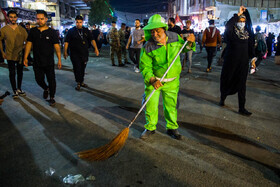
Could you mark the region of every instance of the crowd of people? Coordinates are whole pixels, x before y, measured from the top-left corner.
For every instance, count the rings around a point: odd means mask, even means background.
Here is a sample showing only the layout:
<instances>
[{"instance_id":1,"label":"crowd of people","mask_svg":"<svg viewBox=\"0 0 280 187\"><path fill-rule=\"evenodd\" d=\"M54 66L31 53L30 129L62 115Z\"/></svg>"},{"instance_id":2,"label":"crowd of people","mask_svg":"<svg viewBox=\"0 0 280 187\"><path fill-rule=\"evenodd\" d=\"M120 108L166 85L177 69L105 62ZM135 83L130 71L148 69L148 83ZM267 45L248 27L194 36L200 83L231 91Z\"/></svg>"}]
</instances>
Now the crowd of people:
<instances>
[{"instance_id":1,"label":"crowd of people","mask_svg":"<svg viewBox=\"0 0 280 187\"><path fill-rule=\"evenodd\" d=\"M252 113L245 109L246 95L246 83L248 72L257 68L264 56L271 56L272 50L276 50L276 56L280 56L279 35L277 48L273 45L275 36L270 33L266 40L259 27L256 28L256 33L254 33L249 12L245 7L241 6L238 13L229 20L226 25L225 33L222 35L216 26L214 20L209 20L209 27L196 34L191 27L192 22L188 19L183 29L176 25L174 18L169 18L167 25L160 15L156 14L151 17L146 25L142 28L140 19L135 20L133 30L123 22L120 29L116 29L116 22L112 21L110 30L105 35L95 24L92 31L83 26L83 17L78 15L75 19L76 26L70 29L65 29L62 36L58 30L51 29L47 24L47 13L42 10L38 10L36 15L37 27L31 28L29 22L21 26L17 24L18 13L14 10L10 10L7 15L10 23L0 30L0 40L5 41L5 49L0 41L0 49L2 57L8 61L9 77L14 99L27 94L22 90L23 66L33 65L36 83L43 89L43 98L47 100L51 106L55 106L55 98L56 88L54 51L58 59L57 67L61 69L61 46L63 46L63 56L66 60L69 56L72 63L76 84L75 89L79 91L83 87L88 87L84 80L85 70L88 60L90 47L94 47L94 52L98 57L103 43L109 42L110 48L111 66L116 66L114 58L116 53L119 67L123 67L130 63L127 57L127 50L131 61L134 65L134 72L142 74L145 85L144 99L150 99L146 106L146 118L145 131L141 134L141 139L146 139L155 132L158 119L158 107L160 94L162 93L167 134L176 139L182 139L178 131L177 116L177 101L179 89L180 72L187 66L187 72L192 74L192 56L196 49L196 42L199 46L199 53L205 47L207 54L207 73L212 72L212 62L217 50L223 45L221 58L223 58L222 69L220 80L220 106L224 106L226 98L231 95L238 93L239 109L239 114L250 116ZM33 49L33 58L29 55ZM183 51L179 56L179 50Z\"/></svg>"}]
</instances>

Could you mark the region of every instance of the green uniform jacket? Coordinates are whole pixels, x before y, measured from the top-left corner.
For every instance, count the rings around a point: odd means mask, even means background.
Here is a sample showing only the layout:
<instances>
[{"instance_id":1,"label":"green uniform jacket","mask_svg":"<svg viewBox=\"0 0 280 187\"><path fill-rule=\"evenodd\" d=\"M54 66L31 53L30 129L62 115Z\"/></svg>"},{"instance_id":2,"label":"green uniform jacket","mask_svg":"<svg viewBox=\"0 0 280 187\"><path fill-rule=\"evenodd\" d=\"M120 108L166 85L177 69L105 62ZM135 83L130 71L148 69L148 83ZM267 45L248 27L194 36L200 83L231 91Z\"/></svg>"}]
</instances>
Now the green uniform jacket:
<instances>
[{"instance_id":1,"label":"green uniform jacket","mask_svg":"<svg viewBox=\"0 0 280 187\"><path fill-rule=\"evenodd\" d=\"M156 77L161 78L168 68L179 51L183 45L184 41L177 33L166 31L167 38L167 42L166 46L162 45L161 43L155 42L152 38L145 44L141 50L140 63L139 67L143 77L146 85L150 84L149 82L152 77ZM181 66L180 57L178 57L172 67L164 78L172 78L179 77L181 72ZM183 52L187 52L191 49L184 48Z\"/></svg>"}]
</instances>

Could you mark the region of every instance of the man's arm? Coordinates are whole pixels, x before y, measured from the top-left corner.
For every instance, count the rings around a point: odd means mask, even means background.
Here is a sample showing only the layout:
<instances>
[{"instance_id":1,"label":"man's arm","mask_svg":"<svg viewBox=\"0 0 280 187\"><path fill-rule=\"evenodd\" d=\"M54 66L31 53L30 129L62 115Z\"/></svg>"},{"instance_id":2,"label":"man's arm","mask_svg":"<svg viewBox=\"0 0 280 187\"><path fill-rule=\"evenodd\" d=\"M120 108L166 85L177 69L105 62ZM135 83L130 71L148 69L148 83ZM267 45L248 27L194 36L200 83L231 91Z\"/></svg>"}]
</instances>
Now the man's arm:
<instances>
[{"instance_id":1,"label":"man's arm","mask_svg":"<svg viewBox=\"0 0 280 187\"><path fill-rule=\"evenodd\" d=\"M132 35L130 35L130 36L127 43L126 48L127 49L129 49L130 44L132 39Z\"/></svg>"},{"instance_id":2,"label":"man's arm","mask_svg":"<svg viewBox=\"0 0 280 187\"><path fill-rule=\"evenodd\" d=\"M27 68L28 66L28 59L27 59L30 52L32 46L32 42L28 41L25 47L24 62L24 64Z\"/></svg>"},{"instance_id":3,"label":"man's arm","mask_svg":"<svg viewBox=\"0 0 280 187\"><path fill-rule=\"evenodd\" d=\"M66 60L68 56L68 53L67 52L69 43L68 42L64 42L64 59Z\"/></svg>"},{"instance_id":4,"label":"man's arm","mask_svg":"<svg viewBox=\"0 0 280 187\"><path fill-rule=\"evenodd\" d=\"M93 46L94 47L96 56L99 56L99 51L96 44L95 40L91 40L91 43Z\"/></svg>"},{"instance_id":5,"label":"man's arm","mask_svg":"<svg viewBox=\"0 0 280 187\"><path fill-rule=\"evenodd\" d=\"M60 46L57 42L55 45L54 43L54 46L58 60L58 67L60 70L62 65L61 62L61 53Z\"/></svg>"},{"instance_id":6,"label":"man's arm","mask_svg":"<svg viewBox=\"0 0 280 187\"><path fill-rule=\"evenodd\" d=\"M203 33L202 42L202 46L203 46L206 40L206 28Z\"/></svg>"},{"instance_id":7,"label":"man's arm","mask_svg":"<svg viewBox=\"0 0 280 187\"><path fill-rule=\"evenodd\" d=\"M144 42L145 41L145 37L143 35L141 40L137 41L137 44L140 44Z\"/></svg>"},{"instance_id":8,"label":"man's arm","mask_svg":"<svg viewBox=\"0 0 280 187\"><path fill-rule=\"evenodd\" d=\"M6 59L6 55L4 51L3 50L2 41L4 38L4 32L3 34L2 30L0 30L0 50L2 55L4 59Z\"/></svg>"}]
</instances>

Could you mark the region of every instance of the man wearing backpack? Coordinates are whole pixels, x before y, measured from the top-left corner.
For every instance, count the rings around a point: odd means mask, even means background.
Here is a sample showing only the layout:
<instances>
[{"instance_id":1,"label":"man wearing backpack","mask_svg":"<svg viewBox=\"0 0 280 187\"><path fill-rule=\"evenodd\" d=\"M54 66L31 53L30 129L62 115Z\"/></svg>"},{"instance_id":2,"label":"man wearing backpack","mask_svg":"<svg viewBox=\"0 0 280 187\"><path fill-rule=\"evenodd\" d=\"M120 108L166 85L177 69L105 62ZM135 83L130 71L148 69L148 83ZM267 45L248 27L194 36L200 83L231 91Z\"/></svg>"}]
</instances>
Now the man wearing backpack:
<instances>
[{"instance_id":1,"label":"man wearing backpack","mask_svg":"<svg viewBox=\"0 0 280 187\"><path fill-rule=\"evenodd\" d=\"M255 55L257 56L256 67L258 67L261 62L263 57L267 51L267 47L265 39L262 33L260 33L261 27L259 26L256 27L255 42Z\"/></svg>"}]
</instances>

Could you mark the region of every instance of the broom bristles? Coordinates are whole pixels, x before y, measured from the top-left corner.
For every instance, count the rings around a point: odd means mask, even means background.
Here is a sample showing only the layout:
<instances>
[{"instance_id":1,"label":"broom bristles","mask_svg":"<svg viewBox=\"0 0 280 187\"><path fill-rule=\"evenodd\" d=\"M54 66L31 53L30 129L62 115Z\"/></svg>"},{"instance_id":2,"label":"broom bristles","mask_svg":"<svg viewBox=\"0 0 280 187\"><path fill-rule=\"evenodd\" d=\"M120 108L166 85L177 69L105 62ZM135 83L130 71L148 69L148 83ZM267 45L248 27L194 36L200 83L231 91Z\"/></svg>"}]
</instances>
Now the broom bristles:
<instances>
[{"instance_id":1,"label":"broom bristles","mask_svg":"<svg viewBox=\"0 0 280 187\"><path fill-rule=\"evenodd\" d=\"M128 137L129 133L129 129L128 127L123 130L109 143L105 145L98 148L91 149L89 150L83 151L76 153L81 159L88 161L101 161L105 160L109 158L118 152L124 145Z\"/></svg>"}]
</instances>

